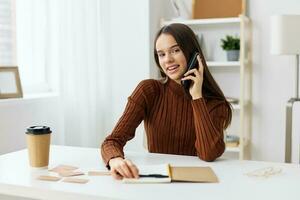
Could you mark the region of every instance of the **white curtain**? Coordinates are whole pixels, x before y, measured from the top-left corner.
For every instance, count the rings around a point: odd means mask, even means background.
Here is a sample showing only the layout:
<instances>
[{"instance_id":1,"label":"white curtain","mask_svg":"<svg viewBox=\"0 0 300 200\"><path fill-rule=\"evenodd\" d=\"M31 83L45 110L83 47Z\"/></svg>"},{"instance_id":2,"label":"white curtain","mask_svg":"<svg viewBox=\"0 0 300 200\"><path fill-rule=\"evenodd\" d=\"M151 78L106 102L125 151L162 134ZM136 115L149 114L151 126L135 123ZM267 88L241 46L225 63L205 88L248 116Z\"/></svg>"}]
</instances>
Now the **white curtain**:
<instances>
[{"instance_id":1,"label":"white curtain","mask_svg":"<svg viewBox=\"0 0 300 200\"><path fill-rule=\"evenodd\" d=\"M85 0L65 0L61 2L63 10L61 10L61 16L60 49L60 92L62 98L64 110L65 141L67 145L91 146L95 147L99 146L100 142L107 131L105 125L105 117L110 99L108 83L106 82L104 77L109 77L108 61L106 60L108 51L105 51L107 47L107 36L104 28L108 22L106 12L107 8L104 1L94 0L85 1Z\"/></svg>"},{"instance_id":2,"label":"white curtain","mask_svg":"<svg viewBox=\"0 0 300 200\"><path fill-rule=\"evenodd\" d=\"M17 0L19 12L26 16L26 11L31 17L23 18L19 14L19 23L21 28L17 31L20 37L26 33L27 29L30 29L36 37L30 37L25 41L19 41L25 45L17 45L21 47L18 51L21 57L28 58L28 56L34 60L30 62L30 65L34 65L36 59L42 59L44 60L34 67L41 68L44 74L40 74L45 80L53 91L59 93L63 107L64 133L55 133L58 134L64 134L66 145L98 147L104 136L111 128L110 123L106 123L106 117L109 112L110 91L108 87L108 83L104 81L104 77L109 77L109 72L108 51L108 36L104 28L108 26L109 20L107 19L109 2L105 0L28 0ZM26 74L26 61L19 60L22 64L24 73ZM28 79L34 78L34 74L27 74ZM32 48L31 44L35 44L39 48ZM27 54L30 49L30 55Z\"/></svg>"},{"instance_id":3,"label":"white curtain","mask_svg":"<svg viewBox=\"0 0 300 200\"><path fill-rule=\"evenodd\" d=\"M17 0L17 16L18 60L22 75L26 75L27 79L22 79L31 83L26 85L36 85L30 91L50 91L57 92L61 98L62 109L57 108L58 118L63 112L63 132L54 134L62 134L66 145L98 147L105 136L110 133L123 111L128 97L136 86L142 79L149 78L150 65L149 54L152 56L149 39L151 35L149 5L148 0L45 0ZM140 129L135 139L131 141L132 146L142 146L142 129ZM43 83L47 85L40 87Z\"/></svg>"}]
</instances>

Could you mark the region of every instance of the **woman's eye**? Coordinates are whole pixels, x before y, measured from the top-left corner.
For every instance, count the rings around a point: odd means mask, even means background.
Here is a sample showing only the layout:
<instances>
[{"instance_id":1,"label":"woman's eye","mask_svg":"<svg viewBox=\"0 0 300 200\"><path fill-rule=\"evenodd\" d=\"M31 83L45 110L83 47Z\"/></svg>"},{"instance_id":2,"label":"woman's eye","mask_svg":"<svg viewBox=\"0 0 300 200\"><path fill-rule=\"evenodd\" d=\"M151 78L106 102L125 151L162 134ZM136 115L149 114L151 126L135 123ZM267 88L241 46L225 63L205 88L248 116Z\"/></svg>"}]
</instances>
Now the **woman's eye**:
<instances>
[{"instance_id":1,"label":"woman's eye","mask_svg":"<svg viewBox=\"0 0 300 200\"><path fill-rule=\"evenodd\" d=\"M159 52L158 57L162 57L166 54L161 53L160 54Z\"/></svg>"},{"instance_id":2,"label":"woman's eye","mask_svg":"<svg viewBox=\"0 0 300 200\"><path fill-rule=\"evenodd\" d=\"M172 53L176 53L180 52L180 49L178 48L175 49L174 50L173 48Z\"/></svg>"}]
</instances>

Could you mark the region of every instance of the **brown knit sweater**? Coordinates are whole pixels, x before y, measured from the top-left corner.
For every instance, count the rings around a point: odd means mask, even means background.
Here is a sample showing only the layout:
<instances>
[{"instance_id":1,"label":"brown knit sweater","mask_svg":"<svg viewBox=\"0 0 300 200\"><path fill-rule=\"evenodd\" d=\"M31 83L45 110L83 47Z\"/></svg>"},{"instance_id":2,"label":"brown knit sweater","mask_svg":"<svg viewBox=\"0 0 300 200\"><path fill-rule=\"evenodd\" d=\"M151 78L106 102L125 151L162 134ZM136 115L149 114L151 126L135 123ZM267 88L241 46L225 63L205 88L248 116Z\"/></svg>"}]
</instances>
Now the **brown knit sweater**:
<instances>
[{"instance_id":1,"label":"brown knit sweater","mask_svg":"<svg viewBox=\"0 0 300 200\"><path fill-rule=\"evenodd\" d=\"M185 95L183 87L170 79L164 84L157 80L150 79L141 81L129 98L124 112L110 135L106 138L101 147L101 153L106 166L110 159L116 157L124 157L123 148L127 141L134 137L137 126L144 120L144 125L147 136L148 146L149 152L156 153L160 153L197 156L201 159L207 161L212 161L223 154L225 147L223 139L223 131L224 121L227 115L228 109L223 101L211 100L208 101L203 98L192 100Z\"/></svg>"}]
</instances>

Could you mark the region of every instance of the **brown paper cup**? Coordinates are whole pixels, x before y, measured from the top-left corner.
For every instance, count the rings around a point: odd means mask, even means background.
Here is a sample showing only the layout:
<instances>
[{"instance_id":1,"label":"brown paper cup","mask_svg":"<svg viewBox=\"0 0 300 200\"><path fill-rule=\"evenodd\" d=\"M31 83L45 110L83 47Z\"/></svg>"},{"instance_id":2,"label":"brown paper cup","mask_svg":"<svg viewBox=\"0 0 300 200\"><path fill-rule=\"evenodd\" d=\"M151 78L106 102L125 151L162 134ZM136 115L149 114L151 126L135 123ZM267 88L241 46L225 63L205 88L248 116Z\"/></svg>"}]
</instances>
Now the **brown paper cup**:
<instances>
[{"instance_id":1,"label":"brown paper cup","mask_svg":"<svg viewBox=\"0 0 300 200\"><path fill-rule=\"evenodd\" d=\"M33 167L39 168L43 167L47 167L49 162L49 154L50 146L51 132L49 127L41 126L32 126L27 129L26 136L27 145L29 158L30 166Z\"/></svg>"}]
</instances>

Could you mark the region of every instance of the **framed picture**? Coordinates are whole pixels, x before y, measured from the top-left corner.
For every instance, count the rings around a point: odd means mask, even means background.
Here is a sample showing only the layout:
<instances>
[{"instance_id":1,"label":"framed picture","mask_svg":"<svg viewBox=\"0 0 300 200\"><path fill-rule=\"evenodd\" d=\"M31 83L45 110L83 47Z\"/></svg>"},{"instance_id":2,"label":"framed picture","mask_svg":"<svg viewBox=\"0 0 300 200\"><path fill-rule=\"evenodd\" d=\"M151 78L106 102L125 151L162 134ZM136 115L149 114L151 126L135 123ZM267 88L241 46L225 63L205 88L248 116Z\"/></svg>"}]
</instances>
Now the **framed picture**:
<instances>
[{"instance_id":1,"label":"framed picture","mask_svg":"<svg viewBox=\"0 0 300 200\"><path fill-rule=\"evenodd\" d=\"M13 98L22 98L23 96L21 84L19 74L18 67L14 66L9 66L1 67L0 65L0 99Z\"/></svg>"}]
</instances>

